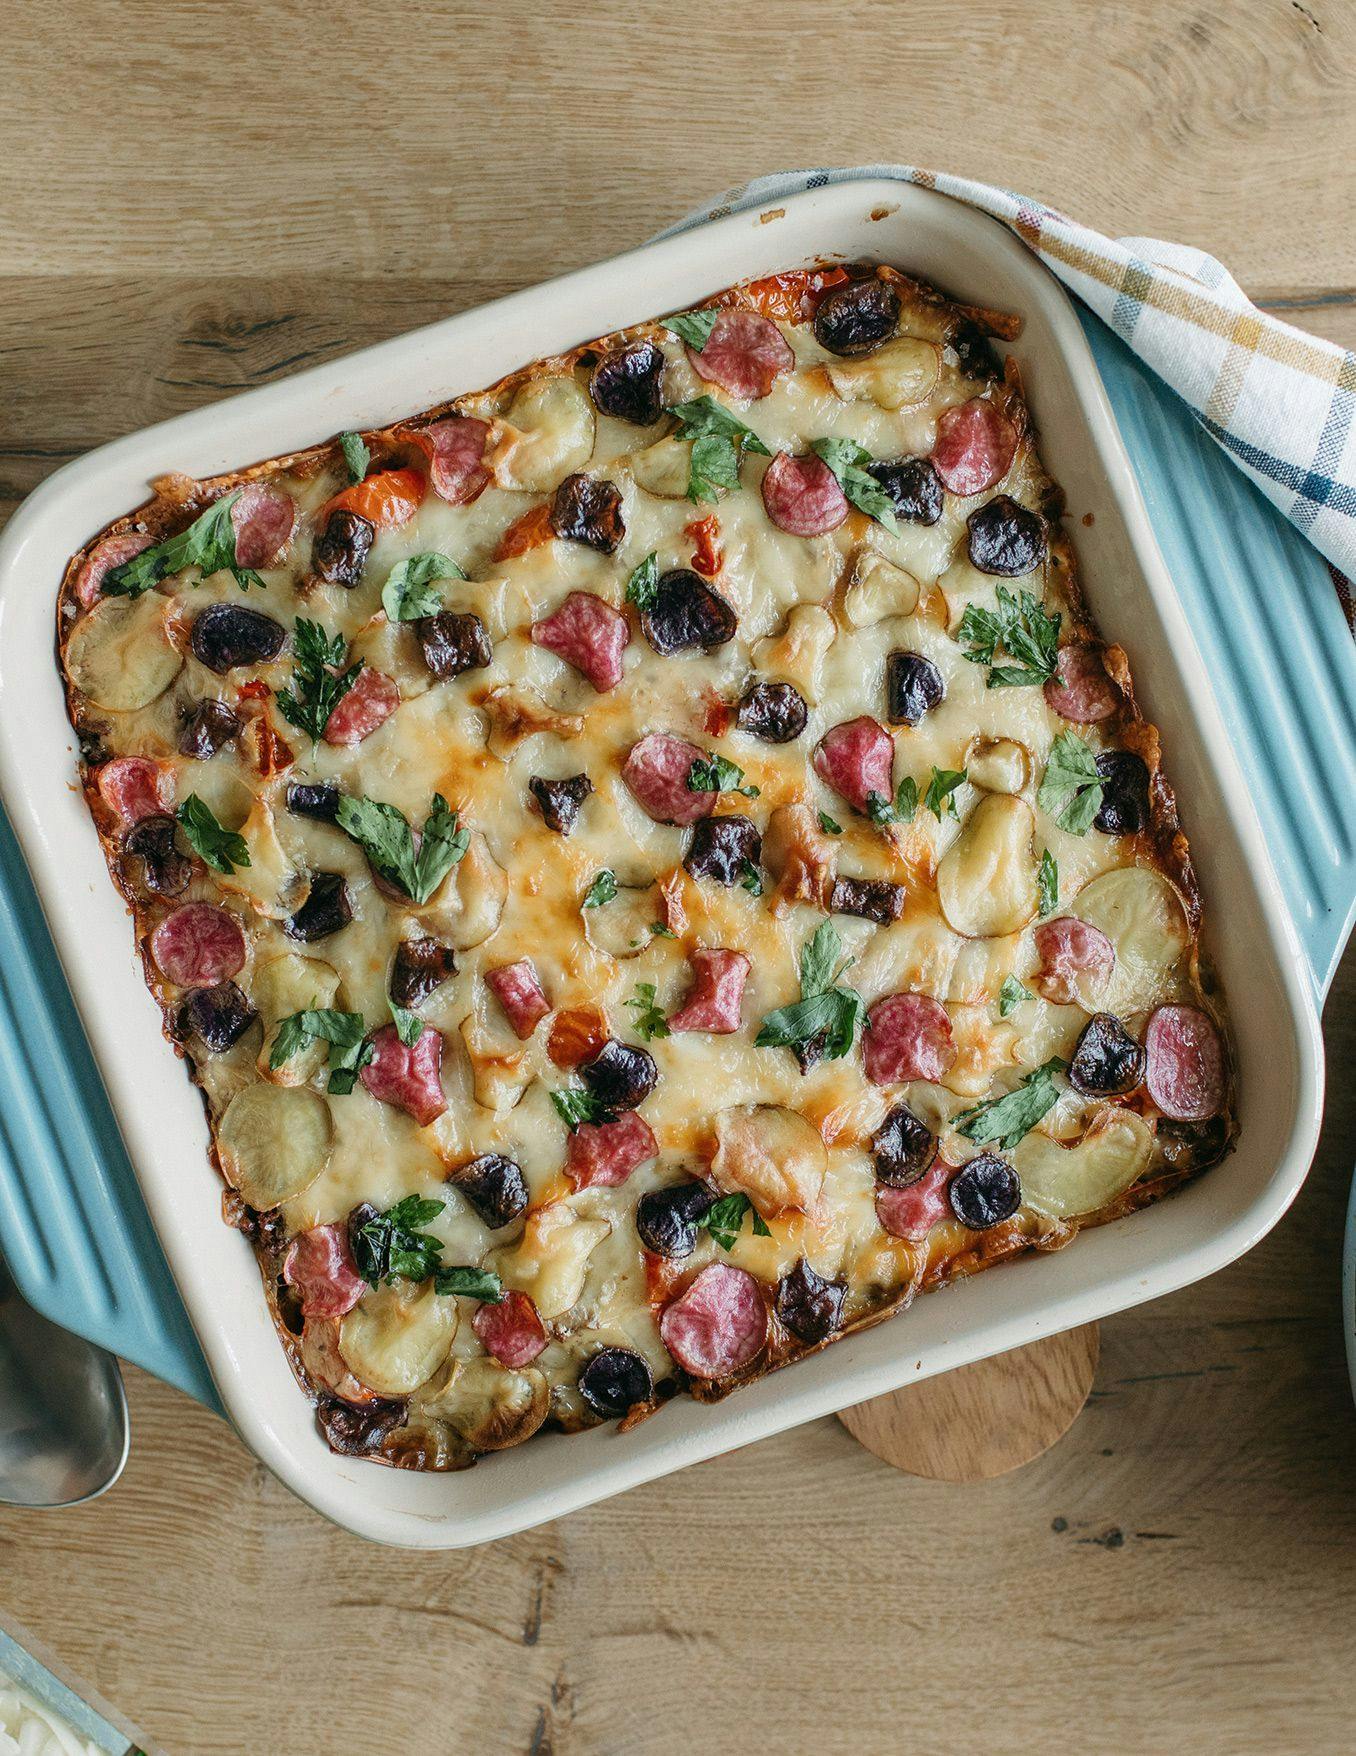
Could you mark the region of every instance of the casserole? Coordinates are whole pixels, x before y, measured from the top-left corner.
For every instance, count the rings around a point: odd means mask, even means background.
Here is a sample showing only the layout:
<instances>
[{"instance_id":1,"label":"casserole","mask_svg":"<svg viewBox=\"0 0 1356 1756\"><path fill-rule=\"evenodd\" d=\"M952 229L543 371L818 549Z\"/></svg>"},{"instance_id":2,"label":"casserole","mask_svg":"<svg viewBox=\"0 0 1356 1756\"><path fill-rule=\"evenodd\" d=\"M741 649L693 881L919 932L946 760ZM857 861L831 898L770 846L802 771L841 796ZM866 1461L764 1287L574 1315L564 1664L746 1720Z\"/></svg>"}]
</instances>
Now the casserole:
<instances>
[{"instance_id":1,"label":"casserole","mask_svg":"<svg viewBox=\"0 0 1356 1756\"><path fill-rule=\"evenodd\" d=\"M169 1257L230 1413L262 1458L321 1509L374 1537L433 1545L482 1540L865 1395L1167 1290L1230 1259L1274 1222L1302 1179L1316 1126L1319 1062L1315 1023L1297 976L1296 955L1245 794L1154 549L1081 335L1061 294L999 228L923 192L857 185L800 197L774 217L740 216L430 330L106 449L49 482L16 519L6 539L0 660L0 777ZM201 1130L193 1096L166 1077L153 1128L135 1087L167 1060L133 966L98 968L102 947L122 929L77 803L53 809L72 757L55 687L37 673L51 591L15 593L14 578L54 580L76 537L69 508L78 498L82 523L101 523L142 497L144 480L174 466L207 476L252 455L294 447L349 425L371 426L476 385L533 355L701 297L730 282L831 253L903 262L960 297L1020 311L1027 323L1018 351L1049 466L1065 487L1074 516L1094 515L1079 543L1091 606L1108 638L1127 637L1147 713L1163 726L1207 893L1232 929L1210 947L1231 997L1238 1042L1243 1146L1224 1174L1081 1244L1079 1253L1010 1267L1005 1292L979 1281L800 1365L790 1378L764 1380L713 1412L676 1407L617 1446L606 1431L579 1438L564 1455L555 1439L444 1484L365 1472L324 1454L299 1405L294 1420L263 1347L273 1339L262 1309L244 1309L252 1271L242 1244L220 1230L214 1190L182 1175Z\"/></svg>"}]
</instances>

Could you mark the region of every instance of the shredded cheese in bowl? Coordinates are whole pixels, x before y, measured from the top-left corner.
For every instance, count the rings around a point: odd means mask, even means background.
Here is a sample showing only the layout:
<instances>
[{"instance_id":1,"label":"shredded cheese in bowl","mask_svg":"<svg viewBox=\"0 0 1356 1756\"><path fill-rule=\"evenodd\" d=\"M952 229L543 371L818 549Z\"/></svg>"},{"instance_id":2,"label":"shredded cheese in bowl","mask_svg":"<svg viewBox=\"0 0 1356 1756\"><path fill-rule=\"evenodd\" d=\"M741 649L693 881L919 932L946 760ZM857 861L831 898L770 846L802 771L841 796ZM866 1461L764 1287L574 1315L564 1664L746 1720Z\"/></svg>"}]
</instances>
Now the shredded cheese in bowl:
<instances>
[{"instance_id":1,"label":"shredded cheese in bowl","mask_svg":"<svg viewBox=\"0 0 1356 1756\"><path fill-rule=\"evenodd\" d=\"M72 1730L66 1723L4 1672L0 1670L0 1756L106 1756L99 1746Z\"/></svg>"}]
</instances>

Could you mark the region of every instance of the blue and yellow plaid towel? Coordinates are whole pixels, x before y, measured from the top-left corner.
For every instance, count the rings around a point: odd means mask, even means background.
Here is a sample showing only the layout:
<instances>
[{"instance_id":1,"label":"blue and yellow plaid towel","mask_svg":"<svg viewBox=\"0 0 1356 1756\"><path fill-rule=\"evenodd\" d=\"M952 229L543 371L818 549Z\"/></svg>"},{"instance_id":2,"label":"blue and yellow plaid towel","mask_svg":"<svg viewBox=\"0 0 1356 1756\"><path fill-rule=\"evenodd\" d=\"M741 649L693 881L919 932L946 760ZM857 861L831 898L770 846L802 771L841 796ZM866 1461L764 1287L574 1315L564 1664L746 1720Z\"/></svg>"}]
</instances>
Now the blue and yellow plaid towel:
<instances>
[{"instance_id":1,"label":"blue and yellow plaid towel","mask_svg":"<svg viewBox=\"0 0 1356 1756\"><path fill-rule=\"evenodd\" d=\"M1356 355L1297 329L1254 307L1223 265L1202 251L1149 238L1110 239L1031 198L968 179L906 165L878 164L850 168L803 170L766 176L728 193L671 229L676 230L830 183L883 178L907 181L967 203L1001 220L1193 410L1198 421L1232 460L1328 560L1349 624L1356 633L1356 611L1350 582L1356 571Z\"/></svg>"}]
</instances>

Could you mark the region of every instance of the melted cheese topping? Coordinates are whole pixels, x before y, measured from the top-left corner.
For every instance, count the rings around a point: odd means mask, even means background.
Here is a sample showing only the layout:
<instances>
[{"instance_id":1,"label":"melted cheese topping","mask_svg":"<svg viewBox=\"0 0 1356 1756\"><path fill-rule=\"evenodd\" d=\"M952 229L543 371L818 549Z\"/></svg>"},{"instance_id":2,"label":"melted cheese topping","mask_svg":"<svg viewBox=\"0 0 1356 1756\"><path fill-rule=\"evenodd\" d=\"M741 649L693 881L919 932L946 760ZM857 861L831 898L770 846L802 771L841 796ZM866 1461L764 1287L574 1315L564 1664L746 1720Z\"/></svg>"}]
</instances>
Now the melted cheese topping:
<instances>
[{"instance_id":1,"label":"melted cheese topping","mask_svg":"<svg viewBox=\"0 0 1356 1756\"><path fill-rule=\"evenodd\" d=\"M404 1438L419 1437L415 1462L444 1466L527 1434L548 1410L567 1427L593 1420L575 1387L582 1362L603 1343L637 1349L658 1381L673 1374L656 1322L664 1300L709 1261L732 1261L771 1288L800 1259L845 1283L848 1324L973 1261L976 1237L948 1216L918 1245L888 1235L877 1220L870 1138L893 1103L908 1101L958 1166L979 1151L952 1118L1074 1047L1092 1009L1027 997L1001 1017L998 996L1008 976L1029 988L1038 966L1031 899L1041 851L1058 862L1060 908L1098 923L1122 953L1128 1028L1164 999L1201 1002L1189 917L1149 838L1067 833L1038 806L1036 792L1061 721L1037 687L990 688L955 636L966 605L994 608L998 583L966 559L966 517L998 491L1047 516L1053 502L1014 385L967 377L952 347L956 309L904 283L904 316L879 365L827 355L806 323L780 322L796 364L757 402L738 405L697 376L674 335L644 329L665 351L664 403L710 394L754 429L772 454L836 436L885 458L929 455L944 411L977 395L999 401L1025 435L1003 482L968 500L946 493L940 520L888 531L856 511L832 534L801 539L771 524L758 488L769 459L746 455L738 489L699 509L686 497L689 448L664 420L646 430L595 413L583 365L551 362L512 387L463 399L460 410L492 420L493 484L467 507L428 494L410 522L378 535L356 589L329 584L309 570L318 512L344 480L334 447L266 477L295 500L299 524L284 558L247 602L288 625L305 615L399 685L400 708L358 745L311 744L268 703L244 705L292 749L292 766L270 775L259 721L206 763L177 753L184 709L256 680L275 693L293 684L292 654L220 677L193 658L184 631L207 604L242 602L231 574L185 570L138 600L106 599L74 622L65 653L77 722L109 752L155 757L247 840L252 864L222 877L196 863L190 889L169 905L130 885L142 934L185 899L217 900L245 927L248 961L236 980L261 1017L226 1054L187 1045L216 1129L231 1097L260 1081L307 1088L329 1106L333 1140L315 1175L280 1207L287 1235L416 1193L446 1204L428 1224L449 1263L481 1264L536 1302L549 1342L530 1367L510 1371L487 1358L470 1320L474 1304L399 1285L368 1292L347 1318L308 1320L302 1354L313 1385L361 1405L371 1394L408 1397ZM751 960L740 1029L728 1036L686 1031L648 1042L660 1079L641 1109L660 1151L619 1186L573 1191L563 1172L569 1138L549 1094L577 1080L549 1059L550 1020L520 1043L483 979L488 969L529 958L554 1011L601 1007L612 1035L632 1041L639 984L670 1014L690 987L689 951L702 946L738 949ZM753 1045L765 1014L800 997L798 957L824 912L783 874L800 859L815 873L892 880L907 891L903 917L888 926L838 916L851 984L866 1003L905 989L933 996L949 1014L957 1058L940 1082L880 1088L864 1080L860 1048L801 1073L791 1052ZM387 984L398 941L421 934L455 946L459 970L419 1010L442 1035L446 1112L427 1128L364 1089L326 1097L324 1055L316 1048L273 1071L267 1052L280 1018L311 1004L360 1012L373 1030L388 1021ZM722 565L713 583L738 614L738 636L712 652L658 656L633 622L621 685L603 695L528 632L577 590L621 608L628 575L653 551L662 570L692 564L692 521L715 514ZM717 809L750 815L765 835L766 895L690 877L681 866L688 831L652 822L621 781L621 765L635 740L665 730L738 763L758 797L723 796ZM1066 1090L1024 1147L1034 1195L1003 1231L1007 1250L1136 1196L1167 1168L1150 1118L1107 1129L1106 1103ZM946 697L916 728L894 727L895 778L966 769L952 816L926 812L884 831L853 811L815 774L809 756L827 730L862 714L885 722L885 660L901 647L933 660ZM440 792L474 833L469 852L423 908L395 902L342 831L286 810L287 784L323 781L392 804L419 825ZM690 1258L666 1265L641 1249L634 1218L640 1195L672 1182L738 1163L737 1133L766 1235L745 1225L727 1254L704 1229ZM494 647L490 666L441 683L428 673L412 626L387 622L380 588L398 561L428 550L454 556L469 578L440 584L443 607L480 615ZM503 532L578 469L619 489L626 536L612 556L560 539L497 562ZM516 1160L533 1203L524 1221L491 1233L446 1179L476 1154ZM754 679L792 682L810 709L806 730L777 746L721 725ZM283 931L317 870L342 874L353 911L350 925L308 946ZM1089 637L1060 526L1048 523L1048 559L1017 582ZM594 786L569 837L553 833L529 806L528 777L582 773ZM817 1150L799 1164L776 1133L757 1153L758 1105L803 1117ZM1095 750L1121 741L1133 710L1078 731ZM581 901L600 869L617 875L617 900L587 911ZM152 984L171 1015L182 996L150 966ZM769 1361L801 1351L776 1324ZM1109 872L1130 875L1109 900L1094 887ZM648 930L662 918L685 923L675 937Z\"/></svg>"}]
</instances>

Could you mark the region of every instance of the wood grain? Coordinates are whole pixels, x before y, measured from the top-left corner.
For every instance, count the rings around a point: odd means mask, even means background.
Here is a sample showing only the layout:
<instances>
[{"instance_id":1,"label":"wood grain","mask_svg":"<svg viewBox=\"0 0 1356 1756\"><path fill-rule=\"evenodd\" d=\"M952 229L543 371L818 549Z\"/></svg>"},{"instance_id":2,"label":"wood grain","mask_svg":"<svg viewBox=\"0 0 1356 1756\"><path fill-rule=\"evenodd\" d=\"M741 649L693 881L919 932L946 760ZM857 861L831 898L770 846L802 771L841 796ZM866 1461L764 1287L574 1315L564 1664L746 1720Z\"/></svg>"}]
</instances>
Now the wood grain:
<instances>
[{"instance_id":1,"label":"wood grain","mask_svg":"<svg viewBox=\"0 0 1356 1756\"><path fill-rule=\"evenodd\" d=\"M485 1550L441 1556L384 1552L328 1527L273 1483L220 1421L132 1371L133 1456L125 1478L104 1501L61 1515L0 1514L0 1602L179 1756L331 1756L348 1749L545 1756L744 1756L751 1746L823 1755L968 1749L1285 1756L1349 1752L1356 1701L1356 1432L1338 1315L1340 1235L1356 1134L1356 958L1349 958L1328 1007L1330 1106L1317 1164L1293 1211L1256 1251L1208 1282L1106 1322L1092 1401L1063 1442L1018 1473L967 1487L899 1475L826 1419ZM724 185L783 164L902 157L996 178L1103 226L1199 242L1291 321L1355 346L1356 8L1329 0L1136 0L1095 11L1075 0L979 0L967 7L771 0L753 12L643 0L579 9L453 5L319 12L260 3L11 0L4 13L6 100L0 115L0 516L60 463L101 440L634 243Z\"/></svg>"},{"instance_id":2,"label":"wood grain","mask_svg":"<svg viewBox=\"0 0 1356 1756\"><path fill-rule=\"evenodd\" d=\"M1083 1409L1092 1388L1099 1354L1099 1326L1092 1322L841 1411L838 1418L850 1434L878 1459L912 1475L955 1484L986 1481L1029 1463L1062 1439Z\"/></svg>"}]
</instances>

